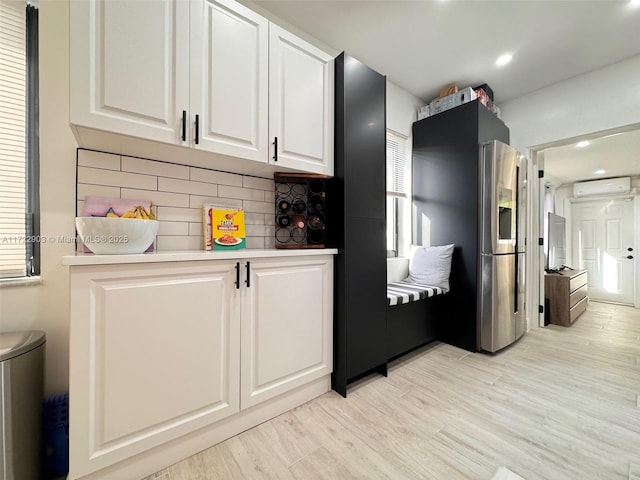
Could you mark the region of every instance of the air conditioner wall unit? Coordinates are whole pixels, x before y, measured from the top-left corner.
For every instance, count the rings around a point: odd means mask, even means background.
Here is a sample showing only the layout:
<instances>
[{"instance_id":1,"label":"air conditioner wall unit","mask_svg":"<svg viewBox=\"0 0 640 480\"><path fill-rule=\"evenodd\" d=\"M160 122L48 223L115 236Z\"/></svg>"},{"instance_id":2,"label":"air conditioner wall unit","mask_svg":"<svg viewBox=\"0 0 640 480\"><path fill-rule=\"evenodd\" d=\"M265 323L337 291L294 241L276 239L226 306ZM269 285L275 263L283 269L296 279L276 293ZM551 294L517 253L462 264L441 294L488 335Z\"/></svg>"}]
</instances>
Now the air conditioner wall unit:
<instances>
[{"instance_id":1,"label":"air conditioner wall unit","mask_svg":"<svg viewBox=\"0 0 640 480\"><path fill-rule=\"evenodd\" d=\"M631 181L630 177L622 177L616 178L599 180L575 183L573 186L574 197L581 197L599 195L626 194L630 192L631 186Z\"/></svg>"}]
</instances>

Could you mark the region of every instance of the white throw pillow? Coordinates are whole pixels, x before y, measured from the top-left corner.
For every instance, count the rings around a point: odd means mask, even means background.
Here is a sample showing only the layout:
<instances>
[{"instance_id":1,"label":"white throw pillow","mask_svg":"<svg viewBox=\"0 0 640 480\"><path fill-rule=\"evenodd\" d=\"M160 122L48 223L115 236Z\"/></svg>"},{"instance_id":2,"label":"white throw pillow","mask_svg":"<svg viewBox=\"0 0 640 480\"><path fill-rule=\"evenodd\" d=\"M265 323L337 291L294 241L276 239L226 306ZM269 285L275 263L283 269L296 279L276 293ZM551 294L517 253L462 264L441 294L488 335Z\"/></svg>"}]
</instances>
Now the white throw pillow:
<instances>
[{"instance_id":1,"label":"white throw pillow","mask_svg":"<svg viewBox=\"0 0 640 480\"><path fill-rule=\"evenodd\" d=\"M405 280L412 283L424 285L440 287L445 292L449 292L449 279L451 267L451 261L454 248L454 244L449 245L425 247L417 247L412 253L409 264L409 277Z\"/></svg>"}]
</instances>

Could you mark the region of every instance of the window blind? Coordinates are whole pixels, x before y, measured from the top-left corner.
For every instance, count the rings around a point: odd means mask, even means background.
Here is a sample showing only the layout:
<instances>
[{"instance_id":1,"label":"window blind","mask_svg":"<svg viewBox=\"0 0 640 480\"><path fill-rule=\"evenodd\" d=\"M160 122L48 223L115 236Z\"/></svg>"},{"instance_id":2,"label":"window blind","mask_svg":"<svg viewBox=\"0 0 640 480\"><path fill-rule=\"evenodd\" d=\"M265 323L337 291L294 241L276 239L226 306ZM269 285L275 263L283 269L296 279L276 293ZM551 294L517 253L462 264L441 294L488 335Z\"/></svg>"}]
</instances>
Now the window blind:
<instances>
[{"instance_id":1,"label":"window blind","mask_svg":"<svg viewBox=\"0 0 640 480\"><path fill-rule=\"evenodd\" d=\"M26 146L25 101L26 75L26 56L25 52L26 34L26 5L25 1L7 0L0 0L0 278L26 276L25 182L26 160L25 153Z\"/></svg>"},{"instance_id":2,"label":"window blind","mask_svg":"<svg viewBox=\"0 0 640 480\"><path fill-rule=\"evenodd\" d=\"M399 135L391 131L387 130L386 139L386 150L387 194L396 196L407 197L406 173L406 138Z\"/></svg>"}]
</instances>

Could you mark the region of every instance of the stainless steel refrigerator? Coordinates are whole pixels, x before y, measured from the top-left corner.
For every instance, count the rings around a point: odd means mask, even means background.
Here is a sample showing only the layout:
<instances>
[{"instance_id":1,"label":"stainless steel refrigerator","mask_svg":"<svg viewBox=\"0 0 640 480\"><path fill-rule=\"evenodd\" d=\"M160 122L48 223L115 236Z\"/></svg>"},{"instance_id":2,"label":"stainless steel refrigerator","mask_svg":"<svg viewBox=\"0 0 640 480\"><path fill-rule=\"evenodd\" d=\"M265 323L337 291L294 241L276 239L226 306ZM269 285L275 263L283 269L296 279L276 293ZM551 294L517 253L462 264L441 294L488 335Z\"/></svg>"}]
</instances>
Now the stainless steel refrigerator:
<instances>
[{"instance_id":1,"label":"stainless steel refrigerator","mask_svg":"<svg viewBox=\"0 0 640 480\"><path fill-rule=\"evenodd\" d=\"M478 296L477 318L479 348L484 351L495 352L509 345L522 336L526 330L525 305L525 240L526 218L526 160L516 149L501 142L494 140L480 145L480 203L479 228L480 242Z\"/></svg>"}]
</instances>

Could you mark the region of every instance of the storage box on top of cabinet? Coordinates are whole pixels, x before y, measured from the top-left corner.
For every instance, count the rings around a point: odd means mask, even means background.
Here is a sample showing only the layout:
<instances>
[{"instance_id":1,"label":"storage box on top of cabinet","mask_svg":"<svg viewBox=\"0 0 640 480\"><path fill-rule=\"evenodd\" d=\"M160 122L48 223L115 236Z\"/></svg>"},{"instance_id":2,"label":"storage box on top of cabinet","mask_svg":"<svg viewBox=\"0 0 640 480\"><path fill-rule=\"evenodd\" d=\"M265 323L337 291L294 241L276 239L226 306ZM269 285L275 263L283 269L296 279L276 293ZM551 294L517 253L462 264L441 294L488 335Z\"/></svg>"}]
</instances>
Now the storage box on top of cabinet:
<instances>
[{"instance_id":1,"label":"storage box on top of cabinet","mask_svg":"<svg viewBox=\"0 0 640 480\"><path fill-rule=\"evenodd\" d=\"M418 120L425 118L430 116L450 109L476 99L476 93L469 87L441 98L439 98L433 101L428 105L421 108L418 113Z\"/></svg>"}]
</instances>

